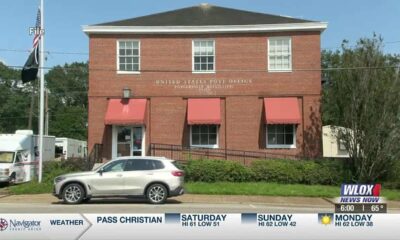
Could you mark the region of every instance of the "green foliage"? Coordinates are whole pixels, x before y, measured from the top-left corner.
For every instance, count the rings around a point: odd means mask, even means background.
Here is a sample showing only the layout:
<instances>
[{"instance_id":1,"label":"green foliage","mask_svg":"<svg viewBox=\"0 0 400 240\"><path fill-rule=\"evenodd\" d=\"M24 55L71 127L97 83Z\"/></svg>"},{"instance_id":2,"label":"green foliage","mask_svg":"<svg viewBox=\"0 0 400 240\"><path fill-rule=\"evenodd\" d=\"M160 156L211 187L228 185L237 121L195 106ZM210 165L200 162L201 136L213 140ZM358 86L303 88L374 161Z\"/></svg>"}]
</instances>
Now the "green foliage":
<instances>
[{"instance_id":1,"label":"green foliage","mask_svg":"<svg viewBox=\"0 0 400 240\"><path fill-rule=\"evenodd\" d=\"M341 68L341 70L325 71L323 77L325 81L322 103L323 123L344 127L345 129L339 130L338 136L344 143L349 152L351 161L349 166L352 172L354 181L361 182L374 182L383 178L388 174L394 161L400 159L400 112L400 79L399 72L400 56L384 54L382 39L374 35L371 39L365 38L359 40L355 47L349 47L347 42L343 43L341 50L336 52L324 51L322 57L322 67L327 68Z\"/></svg>"},{"instance_id":2,"label":"green foliage","mask_svg":"<svg viewBox=\"0 0 400 240\"><path fill-rule=\"evenodd\" d=\"M186 180L189 181L216 182L214 181L226 181L241 182L249 180L251 177L251 172L247 168L240 164L232 161L222 160L190 160L185 168L186 174Z\"/></svg>"},{"instance_id":3,"label":"green foliage","mask_svg":"<svg viewBox=\"0 0 400 240\"><path fill-rule=\"evenodd\" d=\"M350 181L350 174L346 168L345 161L347 160L333 160L323 159L325 160L313 161L302 161L301 167L302 171L303 177L302 183L307 184L335 185L339 185L342 183Z\"/></svg>"},{"instance_id":4,"label":"green foliage","mask_svg":"<svg viewBox=\"0 0 400 240\"><path fill-rule=\"evenodd\" d=\"M49 193L52 191L54 178L61 175L72 172L84 171L84 165L82 159L75 159L71 160L64 161L60 162L56 161L43 162L43 176L42 183L38 183L36 179L27 183L15 185L10 187L10 191L14 194L28 194Z\"/></svg>"},{"instance_id":5,"label":"green foliage","mask_svg":"<svg viewBox=\"0 0 400 240\"><path fill-rule=\"evenodd\" d=\"M290 184L296 184L294 183L305 184L338 185L347 181L347 177L344 164L341 160L322 160L318 161L306 160L260 160L254 161L249 168L233 161L221 160L190 160L185 168L187 181L214 182L222 181L237 182L243 182L247 181L258 182L262 181L267 182L272 182Z\"/></svg>"},{"instance_id":6,"label":"green foliage","mask_svg":"<svg viewBox=\"0 0 400 240\"><path fill-rule=\"evenodd\" d=\"M28 112L30 105L32 86L31 84L27 84L23 87L17 83L20 78L20 71L9 68L0 62L0 129L0 133L13 133L16 129L26 128L28 124Z\"/></svg>"},{"instance_id":7,"label":"green foliage","mask_svg":"<svg viewBox=\"0 0 400 240\"><path fill-rule=\"evenodd\" d=\"M301 166L299 162L290 160L260 160L252 162L251 169L254 172L255 180L258 181L274 182L285 183L300 183L303 178L301 170Z\"/></svg>"},{"instance_id":8,"label":"green foliage","mask_svg":"<svg viewBox=\"0 0 400 240\"><path fill-rule=\"evenodd\" d=\"M49 134L61 137L67 137L86 140L87 136L87 113L88 99L87 95L88 85L88 68L87 63L75 63L67 64L63 66L57 66L50 70L46 75L46 85L50 92L49 97L50 120L49 123Z\"/></svg>"},{"instance_id":9,"label":"green foliage","mask_svg":"<svg viewBox=\"0 0 400 240\"><path fill-rule=\"evenodd\" d=\"M87 63L72 63L61 66L56 66L45 75L46 87L49 91L49 98L48 102L50 119L49 120L49 134L59 137L68 137L86 140L87 132L87 107L88 103L87 96L88 68ZM29 129L29 115L32 108L32 116L31 129L37 132L38 120L38 82L34 81L30 83L22 84L19 82L21 75L20 70L14 70L0 63L0 133L12 133L19 129Z\"/></svg>"},{"instance_id":10,"label":"green foliage","mask_svg":"<svg viewBox=\"0 0 400 240\"><path fill-rule=\"evenodd\" d=\"M400 189L400 159L397 159L393 164L387 176L383 185L384 188L399 189Z\"/></svg>"}]
</instances>

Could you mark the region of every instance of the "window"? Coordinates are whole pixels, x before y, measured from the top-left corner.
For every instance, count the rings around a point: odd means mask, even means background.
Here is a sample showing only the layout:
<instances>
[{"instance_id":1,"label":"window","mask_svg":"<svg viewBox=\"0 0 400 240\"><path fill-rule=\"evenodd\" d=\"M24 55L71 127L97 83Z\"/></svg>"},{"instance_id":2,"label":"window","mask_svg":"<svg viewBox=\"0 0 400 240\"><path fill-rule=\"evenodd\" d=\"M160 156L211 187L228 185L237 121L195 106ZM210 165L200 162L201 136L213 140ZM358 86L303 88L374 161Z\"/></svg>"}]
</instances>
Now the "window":
<instances>
[{"instance_id":1,"label":"window","mask_svg":"<svg viewBox=\"0 0 400 240\"><path fill-rule=\"evenodd\" d=\"M292 65L291 42L291 38L287 37L272 37L274 38L269 38L268 43L268 70L271 71L291 71L292 69Z\"/></svg>"},{"instance_id":2,"label":"window","mask_svg":"<svg viewBox=\"0 0 400 240\"><path fill-rule=\"evenodd\" d=\"M124 171L133 171L148 170L152 170L163 169L164 167L163 163L161 161L155 160L137 159L135 160L129 160L126 164Z\"/></svg>"},{"instance_id":3,"label":"window","mask_svg":"<svg viewBox=\"0 0 400 240\"><path fill-rule=\"evenodd\" d=\"M118 49L117 68L119 73L136 73L140 71L140 42L136 40L120 40L117 45Z\"/></svg>"},{"instance_id":4,"label":"window","mask_svg":"<svg viewBox=\"0 0 400 240\"><path fill-rule=\"evenodd\" d=\"M194 40L193 43L193 72L215 72L215 44L214 40Z\"/></svg>"},{"instance_id":5,"label":"window","mask_svg":"<svg viewBox=\"0 0 400 240\"><path fill-rule=\"evenodd\" d=\"M191 128L191 146L198 147L202 147L217 148L218 146L218 126L216 125L192 125Z\"/></svg>"},{"instance_id":6,"label":"window","mask_svg":"<svg viewBox=\"0 0 400 240\"><path fill-rule=\"evenodd\" d=\"M14 152L0 152L0 163L13 163L14 161Z\"/></svg>"},{"instance_id":7,"label":"window","mask_svg":"<svg viewBox=\"0 0 400 240\"><path fill-rule=\"evenodd\" d=\"M338 142L338 150L341 151L347 151L346 145L344 140L339 139Z\"/></svg>"},{"instance_id":8,"label":"window","mask_svg":"<svg viewBox=\"0 0 400 240\"><path fill-rule=\"evenodd\" d=\"M296 146L296 137L295 133L296 129L295 125L291 124L275 124L277 125L268 124L267 127L267 148L295 148Z\"/></svg>"},{"instance_id":9,"label":"window","mask_svg":"<svg viewBox=\"0 0 400 240\"><path fill-rule=\"evenodd\" d=\"M119 161L114 161L107 165L103 167L103 172L118 172L123 171L126 161L125 160L121 160Z\"/></svg>"}]
</instances>

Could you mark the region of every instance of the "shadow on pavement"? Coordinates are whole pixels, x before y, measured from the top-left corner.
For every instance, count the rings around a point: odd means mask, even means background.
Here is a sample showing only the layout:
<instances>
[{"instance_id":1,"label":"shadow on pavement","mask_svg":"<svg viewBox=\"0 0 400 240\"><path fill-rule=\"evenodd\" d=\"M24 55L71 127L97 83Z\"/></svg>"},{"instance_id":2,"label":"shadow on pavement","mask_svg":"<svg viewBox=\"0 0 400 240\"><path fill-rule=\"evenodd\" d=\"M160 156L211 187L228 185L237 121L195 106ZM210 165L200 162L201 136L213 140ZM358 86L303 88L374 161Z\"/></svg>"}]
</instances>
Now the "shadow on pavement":
<instances>
[{"instance_id":1,"label":"shadow on pavement","mask_svg":"<svg viewBox=\"0 0 400 240\"><path fill-rule=\"evenodd\" d=\"M108 204L133 204L152 205L144 198L99 198L97 199L92 199L88 202L84 202L78 205L89 205ZM180 204L183 202L173 199L167 199L166 203L164 204ZM52 204L59 205L69 205L67 204L63 204L63 200L60 200L56 202L52 202ZM156 206L158 205L153 205Z\"/></svg>"}]
</instances>

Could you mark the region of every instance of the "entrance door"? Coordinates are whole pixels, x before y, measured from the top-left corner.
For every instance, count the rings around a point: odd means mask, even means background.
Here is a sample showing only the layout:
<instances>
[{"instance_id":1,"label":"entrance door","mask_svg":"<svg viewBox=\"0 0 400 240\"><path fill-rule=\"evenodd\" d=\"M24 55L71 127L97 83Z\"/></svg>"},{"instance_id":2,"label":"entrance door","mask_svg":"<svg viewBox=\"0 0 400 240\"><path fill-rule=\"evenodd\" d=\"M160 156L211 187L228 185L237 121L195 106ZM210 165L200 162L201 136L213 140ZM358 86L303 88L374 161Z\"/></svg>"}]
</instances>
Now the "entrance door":
<instances>
[{"instance_id":1,"label":"entrance door","mask_svg":"<svg viewBox=\"0 0 400 240\"><path fill-rule=\"evenodd\" d=\"M120 126L118 127L117 128L117 157L128 156L132 155L131 154L131 141L132 141L131 137L132 133L132 128L130 127L124 126Z\"/></svg>"},{"instance_id":2,"label":"entrance door","mask_svg":"<svg viewBox=\"0 0 400 240\"><path fill-rule=\"evenodd\" d=\"M133 127L132 136L132 156L142 156L142 142L143 138L142 133L143 135L143 131L142 127Z\"/></svg>"},{"instance_id":3,"label":"entrance door","mask_svg":"<svg viewBox=\"0 0 400 240\"><path fill-rule=\"evenodd\" d=\"M115 148L113 146L113 157L132 156L144 156L143 146L144 144L144 127L140 126L115 126L115 130L113 131L116 136L114 139L113 144Z\"/></svg>"}]
</instances>

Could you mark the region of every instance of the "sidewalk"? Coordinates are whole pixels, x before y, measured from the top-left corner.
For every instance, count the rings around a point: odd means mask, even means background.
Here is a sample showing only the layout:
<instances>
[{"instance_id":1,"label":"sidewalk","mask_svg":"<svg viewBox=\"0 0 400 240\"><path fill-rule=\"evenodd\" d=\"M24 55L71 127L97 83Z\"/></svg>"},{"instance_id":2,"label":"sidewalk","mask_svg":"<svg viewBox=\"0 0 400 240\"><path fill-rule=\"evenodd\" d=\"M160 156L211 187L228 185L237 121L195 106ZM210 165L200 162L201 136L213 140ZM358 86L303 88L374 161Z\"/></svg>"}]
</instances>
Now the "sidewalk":
<instances>
[{"instance_id":1,"label":"sidewalk","mask_svg":"<svg viewBox=\"0 0 400 240\"><path fill-rule=\"evenodd\" d=\"M184 203L209 203L216 204L225 203L248 204L261 204L275 206L283 206L326 208L333 208L332 199L304 197L290 197L268 196L254 196L232 195L208 195L186 194L181 196L172 198L173 200ZM31 195L12 195L0 197L0 203L20 203L22 204L27 202L32 203L50 204L59 202L59 200L50 194L35 194ZM400 201L388 201L388 208L393 209L400 209ZM110 203L110 200L106 201Z\"/></svg>"},{"instance_id":2,"label":"sidewalk","mask_svg":"<svg viewBox=\"0 0 400 240\"><path fill-rule=\"evenodd\" d=\"M8 189L6 188L0 188L0 199L9 195Z\"/></svg>"}]
</instances>

